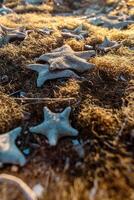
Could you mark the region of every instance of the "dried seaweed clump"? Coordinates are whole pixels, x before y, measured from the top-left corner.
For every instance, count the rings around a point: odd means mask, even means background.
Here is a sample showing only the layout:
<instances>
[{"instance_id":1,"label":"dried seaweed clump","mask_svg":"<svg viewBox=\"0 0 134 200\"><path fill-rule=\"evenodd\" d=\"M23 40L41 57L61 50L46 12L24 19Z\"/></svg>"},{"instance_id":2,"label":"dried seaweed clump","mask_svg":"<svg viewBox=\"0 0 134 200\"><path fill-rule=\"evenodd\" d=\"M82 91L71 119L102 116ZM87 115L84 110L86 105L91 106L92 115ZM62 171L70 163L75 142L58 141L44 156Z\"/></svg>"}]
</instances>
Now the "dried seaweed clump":
<instances>
[{"instance_id":1,"label":"dried seaweed clump","mask_svg":"<svg viewBox=\"0 0 134 200\"><path fill-rule=\"evenodd\" d=\"M55 93L55 97L73 97L77 98L79 95L80 90L80 86L77 81L78 80L70 80L68 81L64 84L58 88L58 93Z\"/></svg>"},{"instance_id":2,"label":"dried seaweed clump","mask_svg":"<svg viewBox=\"0 0 134 200\"><path fill-rule=\"evenodd\" d=\"M98 133L100 136L100 134L105 135L105 134L112 135L116 134L118 127L118 122L116 114L113 114L111 110L109 109L102 108L94 105L91 105L85 102L85 105L83 102L83 106L80 111L78 117L80 126L83 127L88 128L88 130L91 129L93 133Z\"/></svg>"},{"instance_id":3,"label":"dried seaweed clump","mask_svg":"<svg viewBox=\"0 0 134 200\"><path fill-rule=\"evenodd\" d=\"M17 126L20 121L22 117L22 108L11 98L4 94L5 93L0 92L0 134L6 132L12 128L16 126Z\"/></svg>"},{"instance_id":4,"label":"dried seaweed clump","mask_svg":"<svg viewBox=\"0 0 134 200\"><path fill-rule=\"evenodd\" d=\"M102 70L106 72L108 76L116 78L119 76L117 75L123 74L121 73L128 75L126 76L131 76L134 71L133 68L133 60L124 56L120 56L109 54L110 55L106 55L102 57L96 57L92 59L92 61L95 65L96 63L97 69Z\"/></svg>"},{"instance_id":5,"label":"dried seaweed clump","mask_svg":"<svg viewBox=\"0 0 134 200\"><path fill-rule=\"evenodd\" d=\"M71 200L85 200L89 199L89 192L87 188L87 185L83 179L78 178L74 180L73 184L71 184L65 180L60 180L56 185L54 181L48 188L47 193L45 193L45 199L47 200L51 200L55 199L60 200L58 199ZM44 198L41 199L44 200ZM59 191L61 192L56 192Z\"/></svg>"},{"instance_id":6,"label":"dried seaweed clump","mask_svg":"<svg viewBox=\"0 0 134 200\"><path fill-rule=\"evenodd\" d=\"M131 80L128 85L125 92L125 104L122 108L123 116L125 120L124 119L125 123L125 128L128 128L128 132L130 132L131 127L133 131L134 119L134 80Z\"/></svg>"}]
</instances>

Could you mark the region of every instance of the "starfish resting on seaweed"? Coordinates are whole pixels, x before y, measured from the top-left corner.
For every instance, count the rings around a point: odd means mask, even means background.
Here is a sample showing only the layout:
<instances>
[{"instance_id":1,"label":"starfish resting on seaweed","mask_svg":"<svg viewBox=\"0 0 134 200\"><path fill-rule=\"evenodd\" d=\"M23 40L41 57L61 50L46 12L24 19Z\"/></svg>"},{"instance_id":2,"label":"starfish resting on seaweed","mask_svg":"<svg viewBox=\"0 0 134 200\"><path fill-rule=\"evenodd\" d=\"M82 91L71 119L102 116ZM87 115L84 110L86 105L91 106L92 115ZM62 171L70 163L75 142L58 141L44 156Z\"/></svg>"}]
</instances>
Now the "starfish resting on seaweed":
<instances>
[{"instance_id":1,"label":"starfish resting on seaweed","mask_svg":"<svg viewBox=\"0 0 134 200\"><path fill-rule=\"evenodd\" d=\"M37 80L37 87L41 87L47 80L50 80L60 78L81 78L74 72L82 73L94 67L95 65L90 63L85 60L95 55L95 51L91 50L93 51L74 52L69 45L63 45L63 46L52 51L52 53L47 53L41 56L37 59L35 60L40 61L44 61L48 63L49 64L31 64L26 67L39 73ZM75 72L71 71L74 70Z\"/></svg>"},{"instance_id":2,"label":"starfish resting on seaweed","mask_svg":"<svg viewBox=\"0 0 134 200\"><path fill-rule=\"evenodd\" d=\"M11 131L4 134L0 135L0 162L4 164L4 163L11 164L17 164L21 166L24 166L26 164L26 160L24 156L18 148L15 143L16 140L19 135L20 137L20 134L22 129L23 128L20 127L16 128L12 130Z\"/></svg>"},{"instance_id":3,"label":"starfish resting on seaweed","mask_svg":"<svg viewBox=\"0 0 134 200\"><path fill-rule=\"evenodd\" d=\"M64 70L60 71L62 70L50 71L49 69L49 65L47 64L30 64L26 67L30 69L38 72L37 85L37 87L40 87L48 80L56 79L61 78L80 78L76 73L72 71L67 69L68 70Z\"/></svg>"},{"instance_id":4,"label":"starfish resting on seaweed","mask_svg":"<svg viewBox=\"0 0 134 200\"><path fill-rule=\"evenodd\" d=\"M54 50L50 53L47 53L40 56L37 60L37 61L41 61L48 62L50 65L50 70L63 69L71 69L81 73L86 71L89 70L95 66L95 65L86 61L88 59L96 55L94 50L84 51L77 52L73 51L69 45L63 45L63 46Z\"/></svg>"},{"instance_id":5,"label":"starfish resting on seaweed","mask_svg":"<svg viewBox=\"0 0 134 200\"><path fill-rule=\"evenodd\" d=\"M2 25L0 25L0 47L2 47L10 42L17 40L21 40L21 41L25 39L26 39L26 36L27 38L29 32L31 32L30 30L26 30L24 27L14 28L9 28Z\"/></svg>"},{"instance_id":6,"label":"starfish resting on seaweed","mask_svg":"<svg viewBox=\"0 0 134 200\"><path fill-rule=\"evenodd\" d=\"M44 107L44 121L40 124L34 127L31 127L30 130L33 133L41 134L47 137L48 140L50 145L53 146L55 146L60 138L68 136L76 136L78 135L78 131L75 129L71 127L69 120L69 116L71 111L71 107L67 107L62 113L54 113L50 111L47 107Z\"/></svg>"}]
</instances>

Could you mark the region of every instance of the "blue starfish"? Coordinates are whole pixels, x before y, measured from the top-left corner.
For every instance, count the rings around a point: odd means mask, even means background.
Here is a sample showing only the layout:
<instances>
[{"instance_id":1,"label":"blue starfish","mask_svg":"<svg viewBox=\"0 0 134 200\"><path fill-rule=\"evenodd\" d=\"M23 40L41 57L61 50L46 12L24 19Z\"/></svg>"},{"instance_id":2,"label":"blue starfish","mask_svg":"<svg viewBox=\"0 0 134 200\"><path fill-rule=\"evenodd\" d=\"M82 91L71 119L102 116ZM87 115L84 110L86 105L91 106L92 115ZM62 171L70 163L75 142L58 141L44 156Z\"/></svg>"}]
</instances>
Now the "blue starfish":
<instances>
[{"instance_id":1,"label":"blue starfish","mask_svg":"<svg viewBox=\"0 0 134 200\"><path fill-rule=\"evenodd\" d=\"M0 135L0 161L1 163L14 164L20 164L18 165L22 166L26 164L26 160L24 156L18 148L15 143L16 140L19 135L20 137L20 134L22 130L21 126L20 128L19 126L18 128L16 128L5 134Z\"/></svg>"},{"instance_id":2,"label":"blue starfish","mask_svg":"<svg viewBox=\"0 0 134 200\"><path fill-rule=\"evenodd\" d=\"M50 145L53 146L55 146L60 138L67 136L76 136L78 135L78 131L75 129L71 127L69 120L69 116L71 111L71 107L67 107L62 113L54 113L50 111L47 107L44 107L44 122L34 127L31 127L30 130L31 132L41 134L47 137Z\"/></svg>"},{"instance_id":3,"label":"blue starfish","mask_svg":"<svg viewBox=\"0 0 134 200\"><path fill-rule=\"evenodd\" d=\"M79 76L72 71L70 70L66 70L60 71L62 70L50 71L49 69L49 65L45 64L47 65L39 64L30 64L26 67L30 69L38 72L37 85L37 87L40 87L48 80L56 79L61 78L80 78Z\"/></svg>"}]
</instances>

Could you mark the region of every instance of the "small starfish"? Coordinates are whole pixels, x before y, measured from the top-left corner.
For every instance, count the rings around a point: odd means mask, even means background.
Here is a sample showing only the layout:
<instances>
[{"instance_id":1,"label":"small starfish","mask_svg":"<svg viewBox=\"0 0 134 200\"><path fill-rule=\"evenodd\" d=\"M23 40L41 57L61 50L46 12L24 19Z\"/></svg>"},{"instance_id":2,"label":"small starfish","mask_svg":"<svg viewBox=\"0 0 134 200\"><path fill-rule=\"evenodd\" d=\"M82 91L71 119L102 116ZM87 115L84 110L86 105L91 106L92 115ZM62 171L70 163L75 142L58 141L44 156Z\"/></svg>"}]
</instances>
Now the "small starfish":
<instances>
[{"instance_id":1,"label":"small starfish","mask_svg":"<svg viewBox=\"0 0 134 200\"><path fill-rule=\"evenodd\" d=\"M78 40L81 40L85 38L87 35L88 37L88 31L84 30L83 29L83 25L78 26L76 29L73 30L63 29L61 33L62 35L68 38L72 38L70 37L75 38Z\"/></svg>"},{"instance_id":2,"label":"small starfish","mask_svg":"<svg viewBox=\"0 0 134 200\"><path fill-rule=\"evenodd\" d=\"M8 44L10 42L17 40L22 40L26 39L26 36L27 38L29 32L31 32L30 30L26 30L24 27L14 28L9 28L2 25L0 25L0 47L2 47L4 45Z\"/></svg>"},{"instance_id":3,"label":"small starfish","mask_svg":"<svg viewBox=\"0 0 134 200\"><path fill-rule=\"evenodd\" d=\"M41 134L47 137L50 145L53 146L57 145L58 140L63 137L70 136L76 136L78 135L78 131L75 129L71 127L69 120L69 116L71 111L71 107L67 107L62 113L54 113L50 111L47 107L44 107L44 122L34 127L32 127L31 126L30 131L34 133Z\"/></svg>"},{"instance_id":4,"label":"small starfish","mask_svg":"<svg viewBox=\"0 0 134 200\"><path fill-rule=\"evenodd\" d=\"M13 12L13 10L3 5L0 7L0 15L5 15Z\"/></svg>"},{"instance_id":5,"label":"small starfish","mask_svg":"<svg viewBox=\"0 0 134 200\"><path fill-rule=\"evenodd\" d=\"M26 160L24 156L15 144L15 141L20 134L22 129L23 128L20 127L16 128L5 134L0 135L0 161L1 163L14 164L20 164L18 165L22 166L26 164Z\"/></svg>"},{"instance_id":6,"label":"small starfish","mask_svg":"<svg viewBox=\"0 0 134 200\"><path fill-rule=\"evenodd\" d=\"M90 63L89 64L86 60L95 55L95 51L94 50L78 52L73 51L69 45L63 45L63 46L52 51L52 53L47 53L43 55L42 55L37 59L35 60L40 61L44 61L49 63L50 65L50 70L63 69L72 69L76 71L81 73L86 71L89 70L95 66L94 64Z\"/></svg>"},{"instance_id":7,"label":"small starfish","mask_svg":"<svg viewBox=\"0 0 134 200\"><path fill-rule=\"evenodd\" d=\"M106 36L104 40L102 43L103 44L98 45L97 48L97 49L102 51L107 52L113 49L117 49L121 47L121 43L120 45L119 43L115 41L110 41Z\"/></svg>"},{"instance_id":8,"label":"small starfish","mask_svg":"<svg viewBox=\"0 0 134 200\"><path fill-rule=\"evenodd\" d=\"M27 68L38 72L37 85L37 87L40 87L48 80L56 79L61 78L80 78L77 74L72 71L67 69L67 70L60 71L62 70L50 71L49 69L49 65L45 64L31 64L27 66Z\"/></svg>"}]
</instances>

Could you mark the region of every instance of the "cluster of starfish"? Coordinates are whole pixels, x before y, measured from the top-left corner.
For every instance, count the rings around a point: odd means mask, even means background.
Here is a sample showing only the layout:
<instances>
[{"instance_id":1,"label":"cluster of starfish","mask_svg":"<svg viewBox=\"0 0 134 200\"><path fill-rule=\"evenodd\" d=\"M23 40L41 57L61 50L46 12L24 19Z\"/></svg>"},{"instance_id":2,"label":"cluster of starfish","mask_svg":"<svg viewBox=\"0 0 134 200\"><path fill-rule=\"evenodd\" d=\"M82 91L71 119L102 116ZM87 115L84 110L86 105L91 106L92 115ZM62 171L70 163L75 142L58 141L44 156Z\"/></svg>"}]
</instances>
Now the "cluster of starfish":
<instances>
[{"instance_id":1,"label":"cluster of starfish","mask_svg":"<svg viewBox=\"0 0 134 200\"><path fill-rule=\"evenodd\" d=\"M82 73L94 67L95 65L88 62L86 60L95 55L95 51L94 50L90 51L83 51L77 52L73 51L69 45L63 45L63 46L54 50L50 53L47 53L42 55L37 59L35 60L44 62L44 64L31 64L27 66L27 68L38 72L37 85L37 87L40 87L48 80L56 79L61 78L80 78L78 74L77 76L77 73Z\"/></svg>"},{"instance_id":2,"label":"cluster of starfish","mask_svg":"<svg viewBox=\"0 0 134 200\"><path fill-rule=\"evenodd\" d=\"M25 39L26 39L26 36L27 38L29 32L32 32L27 30L23 27L15 28L9 28L2 25L0 25L0 47L2 47L7 44L14 41L18 40L21 41Z\"/></svg>"},{"instance_id":3,"label":"cluster of starfish","mask_svg":"<svg viewBox=\"0 0 134 200\"><path fill-rule=\"evenodd\" d=\"M54 113L50 111L47 107L44 107L44 121L40 124L34 127L29 128L29 131L32 133L41 134L45 136L48 140L50 145L53 146L55 146L60 138L64 137L69 136L73 137L78 135L78 131L72 127L69 120L69 116L71 111L71 107L67 107L63 112L59 113ZM26 163L26 159L23 154L18 148L15 143L17 138L17 137L21 135L22 129L21 127L18 127L5 134L0 135L0 162L4 164L4 163L17 164L21 166L24 166Z\"/></svg>"}]
</instances>

